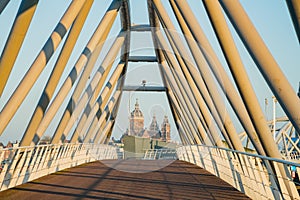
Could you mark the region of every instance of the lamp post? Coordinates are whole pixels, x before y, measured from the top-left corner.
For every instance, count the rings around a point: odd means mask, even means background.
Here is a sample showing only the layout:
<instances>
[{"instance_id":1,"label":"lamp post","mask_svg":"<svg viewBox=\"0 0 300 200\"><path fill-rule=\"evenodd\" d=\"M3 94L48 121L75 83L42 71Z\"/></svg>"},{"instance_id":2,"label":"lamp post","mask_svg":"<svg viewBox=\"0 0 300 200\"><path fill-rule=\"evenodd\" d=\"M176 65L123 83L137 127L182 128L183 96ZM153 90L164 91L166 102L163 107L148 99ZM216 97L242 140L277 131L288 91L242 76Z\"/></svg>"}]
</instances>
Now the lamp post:
<instances>
[{"instance_id":1,"label":"lamp post","mask_svg":"<svg viewBox=\"0 0 300 200\"><path fill-rule=\"evenodd\" d=\"M275 96L272 97L273 101L273 133L274 141L276 141L276 106L277 100Z\"/></svg>"}]
</instances>

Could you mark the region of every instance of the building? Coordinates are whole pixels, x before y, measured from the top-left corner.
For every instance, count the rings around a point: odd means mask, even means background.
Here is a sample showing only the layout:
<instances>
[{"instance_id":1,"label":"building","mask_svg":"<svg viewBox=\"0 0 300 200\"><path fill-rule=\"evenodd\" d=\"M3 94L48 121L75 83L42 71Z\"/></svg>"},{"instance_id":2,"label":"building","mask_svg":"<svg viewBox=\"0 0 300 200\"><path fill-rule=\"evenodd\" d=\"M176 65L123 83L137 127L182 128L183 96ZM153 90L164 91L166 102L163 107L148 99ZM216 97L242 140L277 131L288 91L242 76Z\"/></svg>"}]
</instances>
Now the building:
<instances>
[{"instance_id":1,"label":"building","mask_svg":"<svg viewBox=\"0 0 300 200\"><path fill-rule=\"evenodd\" d=\"M169 141L171 140L170 135L170 124L168 120L168 117L166 116L165 115L164 120L161 126L161 136L163 139L163 141Z\"/></svg>"},{"instance_id":2,"label":"building","mask_svg":"<svg viewBox=\"0 0 300 200\"><path fill-rule=\"evenodd\" d=\"M142 112L139 107L138 100L137 98L135 105L135 109L131 112L130 119L130 127L128 135L139 136L144 130L144 117Z\"/></svg>"},{"instance_id":3,"label":"building","mask_svg":"<svg viewBox=\"0 0 300 200\"><path fill-rule=\"evenodd\" d=\"M125 135L142 137L156 139L164 141L170 141L170 124L167 116L164 117L164 121L161 125L161 130L159 127L159 123L158 123L155 115L154 114L149 128L150 129L146 129L144 126L144 116L139 106L138 99L136 101L134 110L130 113L130 117L129 121L130 123L129 128L125 133Z\"/></svg>"}]
</instances>

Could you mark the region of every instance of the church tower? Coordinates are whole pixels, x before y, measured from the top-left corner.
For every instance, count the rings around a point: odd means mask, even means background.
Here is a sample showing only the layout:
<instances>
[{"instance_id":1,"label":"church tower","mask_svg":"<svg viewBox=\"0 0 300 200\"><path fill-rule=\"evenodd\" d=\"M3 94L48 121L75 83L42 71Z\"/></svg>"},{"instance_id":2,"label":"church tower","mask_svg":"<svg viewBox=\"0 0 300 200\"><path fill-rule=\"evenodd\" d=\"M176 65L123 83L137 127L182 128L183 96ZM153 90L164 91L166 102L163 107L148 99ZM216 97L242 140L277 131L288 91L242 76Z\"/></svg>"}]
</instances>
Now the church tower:
<instances>
[{"instance_id":1,"label":"church tower","mask_svg":"<svg viewBox=\"0 0 300 200\"><path fill-rule=\"evenodd\" d=\"M161 133L160 132L158 123L156 119L156 117L157 116L153 115L152 121L150 125L148 133L151 138L159 138L161 137Z\"/></svg>"},{"instance_id":2,"label":"church tower","mask_svg":"<svg viewBox=\"0 0 300 200\"><path fill-rule=\"evenodd\" d=\"M168 120L168 117L166 116L165 115L164 120L161 126L161 137L163 141L168 141L166 142L170 141L171 137L170 139L170 124Z\"/></svg>"},{"instance_id":3,"label":"church tower","mask_svg":"<svg viewBox=\"0 0 300 200\"><path fill-rule=\"evenodd\" d=\"M135 108L131 113L130 120L130 128L129 135L138 136L143 131L144 127L144 118L143 114L140 109L139 106L138 99L136 99Z\"/></svg>"}]
</instances>

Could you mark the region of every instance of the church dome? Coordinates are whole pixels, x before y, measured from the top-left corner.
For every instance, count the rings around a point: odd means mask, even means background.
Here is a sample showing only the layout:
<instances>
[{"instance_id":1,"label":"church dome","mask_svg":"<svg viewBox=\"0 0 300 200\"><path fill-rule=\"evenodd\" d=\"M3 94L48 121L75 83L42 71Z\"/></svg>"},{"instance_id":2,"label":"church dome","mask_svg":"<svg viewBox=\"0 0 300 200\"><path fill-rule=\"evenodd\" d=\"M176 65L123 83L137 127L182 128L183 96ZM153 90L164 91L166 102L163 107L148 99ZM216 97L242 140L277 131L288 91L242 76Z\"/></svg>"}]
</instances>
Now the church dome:
<instances>
[{"instance_id":1,"label":"church dome","mask_svg":"<svg viewBox=\"0 0 300 200\"><path fill-rule=\"evenodd\" d=\"M143 117L143 114L139 107L138 99L136 99L135 108L131 113L131 117Z\"/></svg>"}]
</instances>

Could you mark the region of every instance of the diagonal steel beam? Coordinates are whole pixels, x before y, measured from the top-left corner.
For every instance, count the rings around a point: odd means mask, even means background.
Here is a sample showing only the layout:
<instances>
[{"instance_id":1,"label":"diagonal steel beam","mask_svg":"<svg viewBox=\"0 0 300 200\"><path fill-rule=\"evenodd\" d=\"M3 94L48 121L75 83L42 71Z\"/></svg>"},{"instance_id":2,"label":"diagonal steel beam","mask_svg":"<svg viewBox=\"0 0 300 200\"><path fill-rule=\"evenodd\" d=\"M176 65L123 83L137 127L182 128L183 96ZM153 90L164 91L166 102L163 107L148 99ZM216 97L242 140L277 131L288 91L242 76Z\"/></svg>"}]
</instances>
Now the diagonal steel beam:
<instances>
[{"instance_id":1,"label":"diagonal steel beam","mask_svg":"<svg viewBox=\"0 0 300 200\"><path fill-rule=\"evenodd\" d=\"M108 76L110 70L117 56L121 46L124 42L126 37L126 32L121 32L118 36L108 52L105 58L96 72L94 76L92 84L95 85L95 82L101 89L103 85L107 76ZM59 125L58 126L53 137L51 142L54 144L59 142L63 142L68 132L64 132L65 129L70 119L72 114L75 107L78 102L74 102L72 98L69 102L68 106L64 113Z\"/></svg>"},{"instance_id":2,"label":"diagonal steel beam","mask_svg":"<svg viewBox=\"0 0 300 200\"><path fill-rule=\"evenodd\" d=\"M38 102L38 104L31 118L29 125L28 125L24 134L25 135L36 132L40 123L53 96L55 90L63 72L73 50L86 19L94 0L87 0L77 17L72 26L69 33L65 43L55 64L47 83L43 92Z\"/></svg>"},{"instance_id":3,"label":"diagonal steel beam","mask_svg":"<svg viewBox=\"0 0 300 200\"><path fill-rule=\"evenodd\" d=\"M4 130L13 116L16 112L31 89L41 73L52 56L65 35L75 19L80 11L85 1L86 0L74 0L70 5L58 24L45 44L33 63L16 89L2 110L0 114L0 122L1 120L0 129L0 134L2 134Z\"/></svg>"},{"instance_id":4,"label":"diagonal steel beam","mask_svg":"<svg viewBox=\"0 0 300 200\"><path fill-rule=\"evenodd\" d=\"M75 83L76 79L79 77L81 70L88 70L90 65L91 69L95 65L92 63L88 63L89 57L92 60L93 56L92 54L96 53L96 54L100 53L102 47L108 35L108 31L104 31L106 27L111 27L117 15L118 11L120 7L120 1L116 0L112 2L112 3L106 12L98 26L89 41L79 58L58 92L56 96L49 107L43 119L42 120L36 133L39 136L43 134L48 127L53 118L62 104L64 100ZM86 65L87 64L87 68L84 68Z\"/></svg>"},{"instance_id":5,"label":"diagonal steel beam","mask_svg":"<svg viewBox=\"0 0 300 200\"><path fill-rule=\"evenodd\" d=\"M270 52L254 26L240 3L229 0L219 0L220 3L241 39L265 80L269 86L278 101L290 120L293 124L298 133L300 133L300 100L293 89L282 71Z\"/></svg>"},{"instance_id":6,"label":"diagonal steel beam","mask_svg":"<svg viewBox=\"0 0 300 200\"><path fill-rule=\"evenodd\" d=\"M300 1L298 0L286 0L287 5L292 19L292 21L294 25L295 30L298 38L298 42L300 43Z\"/></svg>"},{"instance_id":7,"label":"diagonal steel beam","mask_svg":"<svg viewBox=\"0 0 300 200\"><path fill-rule=\"evenodd\" d=\"M13 25L1 56L0 57L0 98L2 94L14 64L24 40L31 21L36 9L39 0L23 0L20 6L16 17L14 21ZM10 0L2 0L0 4L0 14L6 6ZM1 135L1 130L0 133Z\"/></svg>"},{"instance_id":8,"label":"diagonal steel beam","mask_svg":"<svg viewBox=\"0 0 300 200\"><path fill-rule=\"evenodd\" d=\"M85 143L91 142L92 144L94 141L98 141L100 136L101 136L101 131L98 130L101 129L103 130L103 124L105 125L117 101L120 96L121 91L116 90L108 103L104 109L103 112L97 112L97 114L95 117L97 118L96 122L97 121L96 125L92 128L90 127L83 141Z\"/></svg>"}]
</instances>

